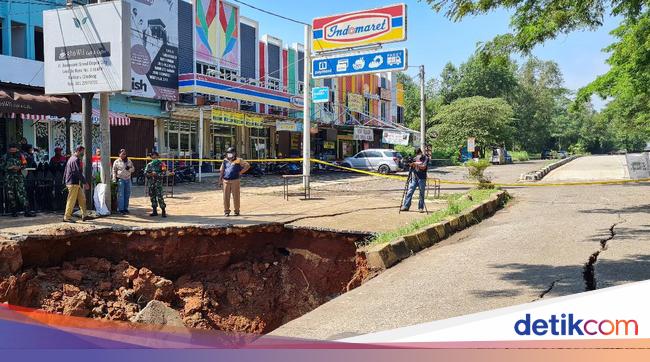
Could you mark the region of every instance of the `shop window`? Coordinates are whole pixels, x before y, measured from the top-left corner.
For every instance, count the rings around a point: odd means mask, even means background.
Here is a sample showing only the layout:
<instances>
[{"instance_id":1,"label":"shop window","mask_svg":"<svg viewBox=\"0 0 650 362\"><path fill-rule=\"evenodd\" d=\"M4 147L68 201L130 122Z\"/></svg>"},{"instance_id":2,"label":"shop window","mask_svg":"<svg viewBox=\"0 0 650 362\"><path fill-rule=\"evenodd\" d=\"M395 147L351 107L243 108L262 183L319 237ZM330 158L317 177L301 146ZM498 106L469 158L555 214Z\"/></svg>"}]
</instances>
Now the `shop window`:
<instances>
[{"instance_id":1,"label":"shop window","mask_svg":"<svg viewBox=\"0 0 650 362\"><path fill-rule=\"evenodd\" d=\"M304 89L305 87L303 82L299 82L298 87L298 94L304 94Z\"/></svg>"},{"instance_id":2,"label":"shop window","mask_svg":"<svg viewBox=\"0 0 650 362\"><path fill-rule=\"evenodd\" d=\"M280 80L271 78L269 78L266 82L266 87L269 89L276 90L280 90L281 86Z\"/></svg>"},{"instance_id":3,"label":"shop window","mask_svg":"<svg viewBox=\"0 0 650 362\"><path fill-rule=\"evenodd\" d=\"M365 99L364 102L364 112L366 115L370 115L370 99Z\"/></svg>"},{"instance_id":4,"label":"shop window","mask_svg":"<svg viewBox=\"0 0 650 362\"><path fill-rule=\"evenodd\" d=\"M239 80L238 72L237 71L225 68L220 68L219 71L219 78L221 79L238 82Z\"/></svg>"},{"instance_id":5,"label":"shop window","mask_svg":"<svg viewBox=\"0 0 650 362\"><path fill-rule=\"evenodd\" d=\"M26 28L25 24L20 23L16 22L11 22L11 43L12 51L11 55L15 57L26 58Z\"/></svg>"},{"instance_id":6,"label":"shop window","mask_svg":"<svg viewBox=\"0 0 650 362\"><path fill-rule=\"evenodd\" d=\"M386 103L380 101L380 115L381 119L385 121L386 119Z\"/></svg>"},{"instance_id":7,"label":"shop window","mask_svg":"<svg viewBox=\"0 0 650 362\"><path fill-rule=\"evenodd\" d=\"M34 36L35 56L35 60L42 61L44 60L44 46L43 33L43 29L39 27L35 27L34 30Z\"/></svg>"},{"instance_id":8,"label":"shop window","mask_svg":"<svg viewBox=\"0 0 650 362\"><path fill-rule=\"evenodd\" d=\"M399 106L397 108L397 123L404 123L404 118L403 120L404 115L404 111L403 107Z\"/></svg>"}]
</instances>

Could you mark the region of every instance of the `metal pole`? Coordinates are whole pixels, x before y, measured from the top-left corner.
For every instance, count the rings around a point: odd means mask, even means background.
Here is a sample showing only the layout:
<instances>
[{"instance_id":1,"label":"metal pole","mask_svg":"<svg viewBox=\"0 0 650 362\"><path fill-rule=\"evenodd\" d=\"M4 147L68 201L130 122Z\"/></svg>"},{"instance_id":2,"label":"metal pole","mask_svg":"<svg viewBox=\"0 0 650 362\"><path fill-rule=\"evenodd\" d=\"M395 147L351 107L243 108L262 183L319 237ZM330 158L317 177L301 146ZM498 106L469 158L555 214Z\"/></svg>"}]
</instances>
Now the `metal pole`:
<instances>
[{"instance_id":1,"label":"metal pole","mask_svg":"<svg viewBox=\"0 0 650 362\"><path fill-rule=\"evenodd\" d=\"M200 183L202 179L202 168L203 150L204 128L203 124L204 120L204 110L202 106L200 108L199 135L199 140L198 144L199 156L199 164L198 179Z\"/></svg>"},{"instance_id":2,"label":"metal pole","mask_svg":"<svg viewBox=\"0 0 650 362\"><path fill-rule=\"evenodd\" d=\"M112 209L111 202L112 199L111 194L112 171L111 170L111 142L109 116L109 93L104 92L100 94L100 125L101 143L100 147L101 151L101 182L106 185L105 192L105 203L110 214ZM105 0L98 0L98 4L107 1Z\"/></svg>"},{"instance_id":3,"label":"metal pole","mask_svg":"<svg viewBox=\"0 0 650 362\"><path fill-rule=\"evenodd\" d=\"M100 121L101 145L100 147L101 151L101 182L106 185L105 194L105 202L110 214L111 211L111 184L112 180L111 173L111 146L109 116L109 93L100 93Z\"/></svg>"},{"instance_id":4,"label":"metal pole","mask_svg":"<svg viewBox=\"0 0 650 362\"><path fill-rule=\"evenodd\" d=\"M85 93L81 95L82 99L82 112L83 116L82 129L82 133L83 147L85 148L84 155L84 176L88 184L91 185L91 189L85 191L87 207L89 210L92 205L92 167L92 103L93 93Z\"/></svg>"},{"instance_id":5,"label":"metal pole","mask_svg":"<svg viewBox=\"0 0 650 362\"><path fill-rule=\"evenodd\" d=\"M304 30L304 40L305 44L304 61L304 81L303 128L303 179L305 190L309 190L310 162L310 138L311 102L311 35L312 29L310 25L305 25Z\"/></svg>"},{"instance_id":6,"label":"metal pole","mask_svg":"<svg viewBox=\"0 0 650 362\"><path fill-rule=\"evenodd\" d=\"M426 120L425 97L425 72L424 65L420 65L420 75L419 73L420 78L420 138L421 136L420 144L420 148L424 153L426 142L426 125L425 118Z\"/></svg>"}]
</instances>

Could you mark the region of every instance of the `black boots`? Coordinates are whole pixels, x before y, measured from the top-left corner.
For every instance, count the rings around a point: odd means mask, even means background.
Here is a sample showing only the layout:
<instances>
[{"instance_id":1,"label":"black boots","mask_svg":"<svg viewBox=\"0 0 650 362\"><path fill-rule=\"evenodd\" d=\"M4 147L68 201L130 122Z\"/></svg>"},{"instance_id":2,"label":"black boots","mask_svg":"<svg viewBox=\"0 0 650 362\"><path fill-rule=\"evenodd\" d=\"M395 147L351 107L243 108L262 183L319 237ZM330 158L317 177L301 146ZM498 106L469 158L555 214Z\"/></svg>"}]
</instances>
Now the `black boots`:
<instances>
[{"instance_id":1,"label":"black boots","mask_svg":"<svg viewBox=\"0 0 650 362\"><path fill-rule=\"evenodd\" d=\"M166 210L165 208L161 208L161 215L164 219L165 218L167 217ZM157 208L154 208L152 213L149 215L152 217L158 216Z\"/></svg>"}]
</instances>

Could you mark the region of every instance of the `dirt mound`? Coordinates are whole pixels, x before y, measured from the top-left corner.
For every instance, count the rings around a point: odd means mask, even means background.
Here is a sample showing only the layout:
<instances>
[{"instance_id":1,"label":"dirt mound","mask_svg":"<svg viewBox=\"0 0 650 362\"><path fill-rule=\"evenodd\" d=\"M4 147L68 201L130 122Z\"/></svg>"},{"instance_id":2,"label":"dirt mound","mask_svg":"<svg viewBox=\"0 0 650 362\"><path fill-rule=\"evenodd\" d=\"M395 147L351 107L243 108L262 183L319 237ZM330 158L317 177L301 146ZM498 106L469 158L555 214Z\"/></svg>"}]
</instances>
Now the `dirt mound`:
<instances>
[{"instance_id":1,"label":"dirt mound","mask_svg":"<svg viewBox=\"0 0 650 362\"><path fill-rule=\"evenodd\" d=\"M115 264L105 259L92 257L80 258L56 267L27 269L21 273L0 279L0 301L66 315L123 321L129 321L152 300L158 300L166 303L180 312L186 327L253 333L265 333L315 308L336 295L325 295L315 290L324 277L318 275L317 269L298 266L289 261L290 257L282 254L275 262L257 262L245 261L230 265L224 270L184 275L172 281L155 274L145 267L137 268L124 261ZM339 293L359 284L364 272L359 269L349 283L343 285ZM364 262L363 258L357 258L357 263Z\"/></svg>"}]
</instances>

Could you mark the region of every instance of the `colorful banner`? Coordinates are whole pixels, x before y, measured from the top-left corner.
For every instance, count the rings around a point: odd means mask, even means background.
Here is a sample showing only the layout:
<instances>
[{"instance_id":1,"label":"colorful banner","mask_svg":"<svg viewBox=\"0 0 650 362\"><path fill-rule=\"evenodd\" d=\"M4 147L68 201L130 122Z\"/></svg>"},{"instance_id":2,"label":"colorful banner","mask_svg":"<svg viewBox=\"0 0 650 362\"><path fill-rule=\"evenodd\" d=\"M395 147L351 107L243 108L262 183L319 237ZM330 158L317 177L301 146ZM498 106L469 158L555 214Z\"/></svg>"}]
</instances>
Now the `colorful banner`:
<instances>
[{"instance_id":1,"label":"colorful banner","mask_svg":"<svg viewBox=\"0 0 650 362\"><path fill-rule=\"evenodd\" d=\"M240 126L252 128L263 128L263 119L261 116L249 115L243 113L217 109L212 109L211 114L211 119L213 123L214 123L232 126Z\"/></svg>"},{"instance_id":2,"label":"colorful banner","mask_svg":"<svg viewBox=\"0 0 650 362\"><path fill-rule=\"evenodd\" d=\"M131 5L131 74L132 88L130 95L149 98L172 101L178 100L178 0L132 0Z\"/></svg>"},{"instance_id":3,"label":"colorful banner","mask_svg":"<svg viewBox=\"0 0 650 362\"><path fill-rule=\"evenodd\" d=\"M348 103L347 107L349 111L354 112L363 113L364 111L364 99L363 95L352 93L348 93L347 97Z\"/></svg>"},{"instance_id":4,"label":"colorful banner","mask_svg":"<svg viewBox=\"0 0 650 362\"><path fill-rule=\"evenodd\" d=\"M196 60L212 64L216 64L217 57L217 0L194 0L195 24L195 46Z\"/></svg>"},{"instance_id":5,"label":"colorful banner","mask_svg":"<svg viewBox=\"0 0 650 362\"><path fill-rule=\"evenodd\" d=\"M313 42L312 49L317 52L344 48L355 47L374 44L381 44L402 41L406 39L407 30L406 9L405 3L386 7L313 19Z\"/></svg>"},{"instance_id":6,"label":"colorful banner","mask_svg":"<svg viewBox=\"0 0 650 362\"><path fill-rule=\"evenodd\" d=\"M374 132L372 128L362 127L354 127L353 135L353 139L355 140L366 141L373 141L374 139Z\"/></svg>"},{"instance_id":7,"label":"colorful banner","mask_svg":"<svg viewBox=\"0 0 650 362\"><path fill-rule=\"evenodd\" d=\"M288 93L248 84L241 83L195 73L188 73L179 76L179 91L182 93L190 93L194 92L230 98L293 109L302 109L301 102L303 96L293 96Z\"/></svg>"},{"instance_id":8,"label":"colorful banner","mask_svg":"<svg viewBox=\"0 0 650 362\"><path fill-rule=\"evenodd\" d=\"M240 39L239 34L239 8L231 4L220 1L219 4L219 20L217 36L218 42L218 52L219 64L226 67L235 68L239 67L240 58L239 43Z\"/></svg>"},{"instance_id":9,"label":"colorful banner","mask_svg":"<svg viewBox=\"0 0 650 362\"><path fill-rule=\"evenodd\" d=\"M382 142L386 144L399 145L409 145L409 133L400 131L390 130L383 130Z\"/></svg>"}]
</instances>

